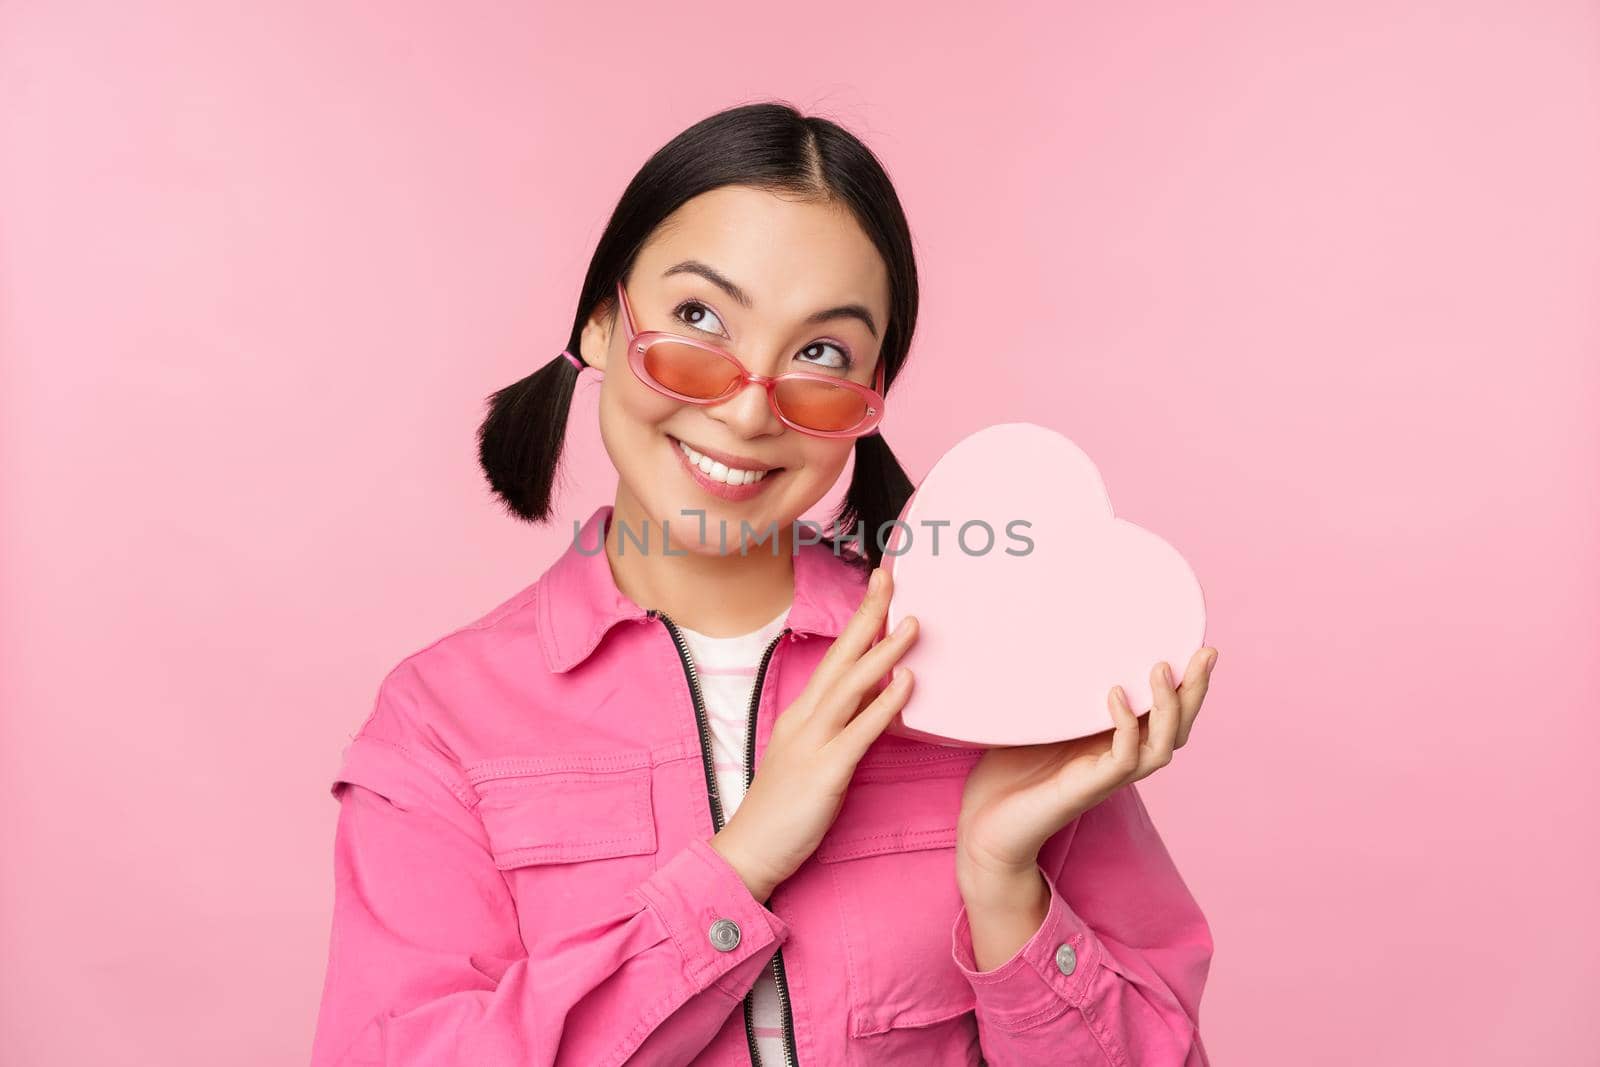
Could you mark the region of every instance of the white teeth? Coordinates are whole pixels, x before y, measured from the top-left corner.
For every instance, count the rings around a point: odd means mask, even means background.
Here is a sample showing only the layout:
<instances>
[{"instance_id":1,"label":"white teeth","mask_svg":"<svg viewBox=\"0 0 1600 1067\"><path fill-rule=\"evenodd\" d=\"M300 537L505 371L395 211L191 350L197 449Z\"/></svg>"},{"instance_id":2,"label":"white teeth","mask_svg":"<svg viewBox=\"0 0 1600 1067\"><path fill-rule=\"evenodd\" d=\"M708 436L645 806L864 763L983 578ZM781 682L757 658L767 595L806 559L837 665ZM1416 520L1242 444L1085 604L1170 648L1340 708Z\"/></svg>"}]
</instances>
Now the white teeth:
<instances>
[{"instance_id":1,"label":"white teeth","mask_svg":"<svg viewBox=\"0 0 1600 1067\"><path fill-rule=\"evenodd\" d=\"M735 486L753 483L765 477L768 472L731 468L700 453L680 441L678 445L691 462L697 466L705 474L714 480Z\"/></svg>"}]
</instances>

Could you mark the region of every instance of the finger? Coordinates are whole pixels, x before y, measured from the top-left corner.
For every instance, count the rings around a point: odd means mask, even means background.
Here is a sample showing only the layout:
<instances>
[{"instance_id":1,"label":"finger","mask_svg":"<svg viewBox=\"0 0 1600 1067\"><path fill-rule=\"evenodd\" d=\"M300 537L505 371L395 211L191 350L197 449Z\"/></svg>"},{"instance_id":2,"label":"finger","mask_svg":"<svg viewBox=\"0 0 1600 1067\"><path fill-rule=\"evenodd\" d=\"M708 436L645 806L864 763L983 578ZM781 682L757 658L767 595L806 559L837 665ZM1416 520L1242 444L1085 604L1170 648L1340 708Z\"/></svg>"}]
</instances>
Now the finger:
<instances>
[{"instance_id":1,"label":"finger","mask_svg":"<svg viewBox=\"0 0 1600 1067\"><path fill-rule=\"evenodd\" d=\"M1054 778L1062 805L1082 809L1102 800L1122 785L1137 778L1139 769L1139 718L1131 711L1119 686L1109 691L1108 700L1114 725L1110 746L1093 765L1089 781L1085 782L1080 771L1069 761Z\"/></svg>"},{"instance_id":2,"label":"finger","mask_svg":"<svg viewBox=\"0 0 1600 1067\"><path fill-rule=\"evenodd\" d=\"M897 668L891 681L844 726L826 747L838 746L854 766L897 714L903 709L912 691L914 680L909 669Z\"/></svg>"},{"instance_id":3,"label":"finger","mask_svg":"<svg viewBox=\"0 0 1600 1067\"><path fill-rule=\"evenodd\" d=\"M817 686L817 692L825 692L833 686L837 680L875 641L882 630L892 586L890 574L879 566L871 573L862 602L814 669L810 684Z\"/></svg>"},{"instance_id":4,"label":"finger","mask_svg":"<svg viewBox=\"0 0 1600 1067\"><path fill-rule=\"evenodd\" d=\"M1149 730L1143 752L1141 770L1147 774L1170 763L1181 723L1182 711L1179 698L1172 683L1168 664L1164 660L1151 669L1151 677L1153 706L1149 714Z\"/></svg>"},{"instance_id":5,"label":"finger","mask_svg":"<svg viewBox=\"0 0 1600 1067\"><path fill-rule=\"evenodd\" d=\"M1134 713L1121 686L1114 686L1109 697L1113 720L1115 725L1108 757L1120 777L1117 784L1136 776L1140 768L1141 734L1141 718Z\"/></svg>"},{"instance_id":6,"label":"finger","mask_svg":"<svg viewBox=\"0 0 1600 1067\"><path fill-rule=\"evenodd\" d=\"M1186 742L1209 686L1210 668L1215 658L1213 650L1202 648L1192 658L1184 680L1179 690L1181 709L1181 721L1175 745L1181 748Z\"/></svg>"},{"instance_id":7,"label":"finger","mask_svg":"<svg viewBox=\"0 0 1600 1067\"><path fill-rule=\"evenodd\" d=\"M1209 688L1209 683L1217 658L1217 650L1202 648L1191 660L1189 671L1180 689L1182 708L1182 719L1176 742L1177 748L1185 745Z\"/></svg>"},{"instance_id":8,"label":"finger","mask_svg":"<svg viewBox=\"0 0 1600 1067\"><path fill-rule=\"evenodd\" d=\"M1190 661L1185 677L1178 691L1181 703L1186 714L1197 709L1209 684L1210 666L1214 661L1212 650L1202 649L1194 654Z\"/></svg>"},{"instance_id":9,"label":"finger","mask_svg":"<svg viewBox=\"0 0 1600 1067\"><path fill-rule=\"evenodd\" d=\"M813 715L836 732L858 713L864 700L878 690L887 676L916 639L921 627L915 616L907 616L893 632L873 646L837 678L831 689L819 696Z\"/></svg>"}]
</instances>

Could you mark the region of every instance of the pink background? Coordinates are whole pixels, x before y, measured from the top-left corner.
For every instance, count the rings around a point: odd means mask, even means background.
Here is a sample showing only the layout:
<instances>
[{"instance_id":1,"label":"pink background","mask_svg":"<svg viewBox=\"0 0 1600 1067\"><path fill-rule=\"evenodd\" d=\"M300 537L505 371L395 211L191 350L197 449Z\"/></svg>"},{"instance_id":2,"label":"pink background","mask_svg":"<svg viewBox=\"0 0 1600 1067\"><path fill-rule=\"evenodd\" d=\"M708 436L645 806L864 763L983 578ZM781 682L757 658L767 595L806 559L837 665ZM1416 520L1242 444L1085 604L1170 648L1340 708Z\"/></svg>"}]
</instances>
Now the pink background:
<instances>
[{"instance_id":1,"label":"pink background","mask_svg":"<svg viewBox=\"0 0 1600 1067\"><path fill-rule=\"evenodd\" d=\"M582 271L615 198L646 155L686 125L726 105L778 96L846 123L877 149L897 181L919 242L925 312L884 432L916 477L961 433L1012 418L1055 425L1095 457L1120 513L1168 537L1202 576L1220 667L1192 745L1141 787L1219 945L1201 1019L1218 1065L1580 1063L1600 1044L1597 822L1600 386L1600 18L1593 3L1027 5L819 4L753 16L748 5L446 5L54 3L0 9L0 594L0 800L0 1061L13 1065L304 1063L326 958L336 759L393 663L532 581L612 486L586 392L576 410L563 522L538 530L502 518L475 469L473 437L485 395L549 359L565 342Z\"/></svg>"}]
</instances>

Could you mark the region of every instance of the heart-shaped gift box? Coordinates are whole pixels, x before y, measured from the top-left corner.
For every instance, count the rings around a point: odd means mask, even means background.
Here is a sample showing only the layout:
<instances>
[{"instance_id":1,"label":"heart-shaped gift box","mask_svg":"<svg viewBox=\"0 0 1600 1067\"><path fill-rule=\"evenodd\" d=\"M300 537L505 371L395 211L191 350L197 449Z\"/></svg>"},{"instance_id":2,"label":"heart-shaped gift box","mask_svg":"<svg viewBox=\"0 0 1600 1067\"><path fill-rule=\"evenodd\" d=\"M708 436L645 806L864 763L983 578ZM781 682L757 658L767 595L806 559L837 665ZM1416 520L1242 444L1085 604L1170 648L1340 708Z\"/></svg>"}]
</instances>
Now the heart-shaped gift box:
<instances>
[{"instance_id":1,"label":"heart-shaped gift box","mask_svg":"<svg viewBox=\"0 0 1600 1067\"><path fill-rule=\"evenodd\" d=\"M1121 684L1136 715L1148 711L1154 698L1148 674L1158 661L1168 663L1178 681L1205 639L1204 599L1198 580L1180 553L1155 533L1115 516L1102 477L1085 452L1061 433L1028 422L989 426L961 440L935 463L906 504L886 542L883 564L895 581L884 633L909 614L918 617L920 634L899 663L915 673L913 692L887 731L944 745L987 747L1045 743L1087 736L1114 727L1107 699L1112 686Z\"/></svg>"}]
</instances>

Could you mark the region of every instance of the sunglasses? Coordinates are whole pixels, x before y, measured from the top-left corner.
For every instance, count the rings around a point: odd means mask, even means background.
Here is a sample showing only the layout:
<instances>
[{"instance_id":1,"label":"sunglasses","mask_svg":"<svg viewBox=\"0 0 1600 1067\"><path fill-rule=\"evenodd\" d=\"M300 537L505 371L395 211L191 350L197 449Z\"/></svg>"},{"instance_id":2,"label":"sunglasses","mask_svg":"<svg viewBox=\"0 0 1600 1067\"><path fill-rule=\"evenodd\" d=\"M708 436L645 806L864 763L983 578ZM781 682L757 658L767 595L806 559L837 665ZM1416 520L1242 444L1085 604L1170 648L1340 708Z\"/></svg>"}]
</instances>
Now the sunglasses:
<instances>
[{"instance_id":1,"label":"sunglasses","mask_svg":"<svg viewBox=\"0 0 1600 1067\"><path fill-rule=\"evenodd\" d=\"M786 425L802 433L829 438L861 437L875 432L886 406L882 392L884 364L880 358L871 388L842 378L810 372L791 372L772 377L753 374L729 351L706 341L662 331L637 331L624 286L618 281L617 292L626 332L629 364L638 378L656 392L688 404L709 405L728 399L750 382L764 387L773 412Z\"/></svg>"}]
</instances>

